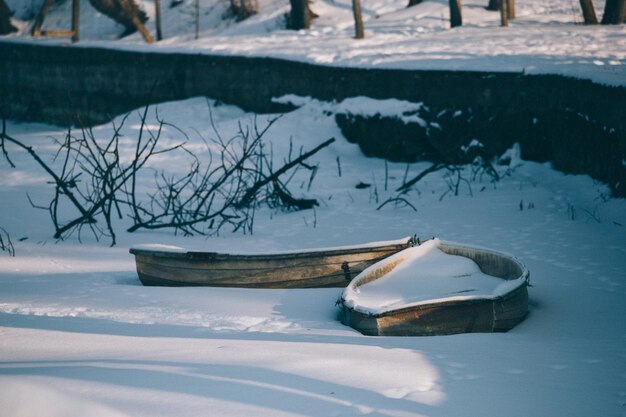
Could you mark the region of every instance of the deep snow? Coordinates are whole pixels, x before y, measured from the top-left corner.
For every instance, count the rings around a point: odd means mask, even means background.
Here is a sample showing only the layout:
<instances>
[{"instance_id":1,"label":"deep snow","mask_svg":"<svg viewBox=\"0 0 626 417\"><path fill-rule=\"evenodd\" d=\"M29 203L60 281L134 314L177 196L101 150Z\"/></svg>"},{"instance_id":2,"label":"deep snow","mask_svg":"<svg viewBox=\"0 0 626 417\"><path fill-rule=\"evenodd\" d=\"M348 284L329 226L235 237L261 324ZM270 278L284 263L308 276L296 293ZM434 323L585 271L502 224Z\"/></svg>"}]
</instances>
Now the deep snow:
<instances>
[{"instance_id":1,"label":"deep snow","mask_svg":"<svg viewBox=\"0 0 626 417\"><path fill-rule=\"evenodd\" d=\"M331 136L339 139L311 159L320 169L308 192L303 172L290 183L294 193L317 198L322 204L314 211L283 213L264 208L257 211L253 236L224 232L218 237L185 238L168 232L123 233L127 220L118 221L118 246L111 248L87 234L56 243L47 213L30 206L27 195L38 204L47 204L51 191L46 175L21 151L8 147L17 169L0 160L0 226L10 234L17 256L0 252L0 416L64 416L350 416L363 415L400 417L445 416L626 416L626 201L608 198L608 189L586 176L563 175L548 165L519 160L516 148L510 150L512 165L497 167L504 178L496 184L479 177L457 195L443 194L449 189L443 171L426 177L404 197L415 207L387 205L377 210L397 186L429 165L388 163L387 188L384 161L366 158L343 138L331 115L342 106L358 112L375 107L399 114L420 104L358 100L330 103L291 97L301 108L282 117L268 134L276 162L287 156L290 140L309 149ZM566 74L611 84L626 85L626 26L584 27L576 1L518 0L518 17L508 29L498 28L498 14L483 10L486 1L464 1L464 27L449 30L446 1L436 0L405 10L403 1L365 0L366 40L352 40L352 19L348 0L314 0L312 7L320 16L309 31L291 32L282 29L286 1L261 0L261 14L242 23L221 20L228 2L201 0L200 39L194 41L193 0L173 9L163 0L165 41L146 46L137 34L115 42L122 29L81 1L81 45L147 50L273 56L331 65L512 71ZM397 239L413 233L497 249L518 256L531 270L530 316L509 333L397 338L363 336L337 321L339 289L285 290L141 287L128 247L148 243L225 252L283 251ZM204 98L158 105L160 115L189 134L189 148L200 154L206 148L201 138L213 135ZM7 122L7 132L29 143L50 162L64 130L50 125ZM9 38L22 42L68 43L67 39L29 39L27 17L42 0L8 0L21 32ZM238 123L253 124L253 116L231 106L212 107L218 130L227 138L236 132ZM52 9L45 27L69 28L68 3ZM181 174L189 162L182 157L155 159L154 168ZM135 112L126 124L123 146L132 146L140 120ZM183 138L175 129L167 128L164 142L177 143ZM111 125L94 128L98 136L110 137ZM152 1L141 2L152 17ZM369 189L355 189L360 182L373 184Z\"/></svg>"},{"instance_id":2,"label":"deep snow","mask_svg":"<svg viewBox=\"0 0 626 417\"><path fill-rule=\"evenodd\" d=\"M363 157L357 146L344 141L326 105L311 101L280 119L269 132L275 160L285 157L291 137L295 147L310 148L331 136L340 139L311 159L320 168L309 192L295 178L291 191L320 199L317 210L288 213L259 209L252 237L225 232L215 238L185 238L166 232L120 233L118 246L111 248L83 233L81 245L75 237L55 243L47 213L30 207L26 194L42 205L51 191L45 176L23 152L8 148L17 168L0 163L0 225L11 234L17 256L0 255L0 414L10 416L307 416L534 416L626 416L626 233L626 201L607 198L607 188L585 176L564 175L545 165L513 159L512 166L497 167L504 175L499 183L476 179L457 196L441 197L448 188L442 172L426 177L405 197L417 208L388 206L375 210L404 180L406 165L389 163L388 190L384 190L384 161ZM220 288L164 288L140 286L128 248L133 244L154 243L225 252L266 251L335 246L399 238L414 233L493 248L517 255L531 270L530 311L528 318L509 333L400 338L363 336L337 321L339 289L287 290L255 290ZM188 133L191 149L202 149L201 135L212 136L205 99L159 105L159 115ZM8 132L32 145L50 161L56 148L52 138L63 139L64 130L43 124L7 123ZM254 116L224 105L212 109L219 131L227 138L235 132L239 123L252 123ZM131 146L138 127L139 114L133 113L124 132L126 146ZM159 160L156 165L174 173L186 169L177 158ZM171 127L163 138L176 143L181 135ZM409 165L409 178L429 165L421 163ZM97 136L108 137L111 125L94 128ZM355 189L360 181L374 184L368 189ZM340 156L342 176L338 175L336 157ZM269 116L258 116L259 125Z\"/></svg>"}]
</instances>

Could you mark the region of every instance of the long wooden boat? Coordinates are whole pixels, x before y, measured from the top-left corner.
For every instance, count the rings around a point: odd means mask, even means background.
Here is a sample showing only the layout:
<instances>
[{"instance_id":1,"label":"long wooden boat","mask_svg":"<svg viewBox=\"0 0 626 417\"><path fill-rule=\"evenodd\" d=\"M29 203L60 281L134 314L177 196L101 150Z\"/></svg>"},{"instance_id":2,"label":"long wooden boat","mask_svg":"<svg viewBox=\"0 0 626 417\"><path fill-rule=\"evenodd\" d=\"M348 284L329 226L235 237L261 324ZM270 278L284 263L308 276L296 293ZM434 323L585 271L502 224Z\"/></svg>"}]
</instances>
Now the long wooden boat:
<instances>
[{"instance_id":1,"label":"long wooden boat","mask_svg":"<svg viewBox=\"0 0 626 417\"><path fill-rule=\"evenodd\" d=\"M413 239L408 237L399 240L344 247L268 254L231 254L195 251L152 245L138 246L130 249L130 253L135 255L136 267L141 282L148 286L201 286L263 288L298 288L345 287L351 279L371 265L413 245Z\"/></svg>"},{"instance_id":2,"label":"long wooden boat","mask_svg":"<svg viewBox=\"0 0 626 417\"><path fill-rule=\"evenodd\" d=\"M438 241L437 248L444 253L471 259L483 273L502 280L491 294L471 294L472 290L460 290L439 298L406 303L401 301L390 308L371 308L357 301L366 287L378 280L383 280L396 268L403 263L415 248L403 251L369 268L357 277L345 288L340 301L342 309L342 322L367 335L396 336L410 336L441 335L474 332L499 332L508 331L525 318L528 308L528 294L529 272L525 266L514 257L494 250ZM412 263L410 269L405 274L415 273L419 268L415 268L416 263ZM384 288L384 281L380 281L377 288Z\"/></svg>"}]
</instances>

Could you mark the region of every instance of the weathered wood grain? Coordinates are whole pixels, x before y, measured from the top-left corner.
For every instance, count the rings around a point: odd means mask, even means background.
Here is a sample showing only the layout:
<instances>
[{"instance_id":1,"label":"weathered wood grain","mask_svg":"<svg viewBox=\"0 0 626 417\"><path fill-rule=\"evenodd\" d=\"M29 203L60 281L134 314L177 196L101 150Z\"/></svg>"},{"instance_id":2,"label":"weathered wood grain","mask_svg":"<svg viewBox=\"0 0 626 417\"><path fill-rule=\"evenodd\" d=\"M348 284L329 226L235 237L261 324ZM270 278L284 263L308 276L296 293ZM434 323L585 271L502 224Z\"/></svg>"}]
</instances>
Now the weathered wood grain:
<instances>
[{"instance_id":1,"label":"weathered wood grain","mask_svg":"<svg viewBox=\"0 0 626 417\"><path fill-rule=\"evenodd\" d=\"M378 314L365 313L346 306L344 297L341 301L343 307L342 322L366 335L385 336L425 336L477 332L501 332L510 330L526 317L528 308L528 287L529 272L521 262L512 256L488 249L442 242L438 248L447 254L466 257L473 260L479 267L483 273L507 280L523 279L521 285L514 287L507 293L496 298L483 298L479 299L436 301L430 303L396 309ZM404 260L400 255L398 261L375 268L356 278L352 285L356 288L381 278Z\"/></svg>"},{"instance_id":2,"label":"weathered wood grain","mask_svg":"<svg viewBox=\"0 0 626 417\"><path fill-rule=\"evenodd\" d=\"M293 253L249 255L237 255L208 252L173 252L133 248L129 251L135 255L137 270L141 282L145 285L174 286L206 286L260 288L301 288L324 287L345 287L349 281L369 266L410 246L412 241L408 238L404 241L378 246L365 245L343 248Z\"/></svg>"}]
</instances>

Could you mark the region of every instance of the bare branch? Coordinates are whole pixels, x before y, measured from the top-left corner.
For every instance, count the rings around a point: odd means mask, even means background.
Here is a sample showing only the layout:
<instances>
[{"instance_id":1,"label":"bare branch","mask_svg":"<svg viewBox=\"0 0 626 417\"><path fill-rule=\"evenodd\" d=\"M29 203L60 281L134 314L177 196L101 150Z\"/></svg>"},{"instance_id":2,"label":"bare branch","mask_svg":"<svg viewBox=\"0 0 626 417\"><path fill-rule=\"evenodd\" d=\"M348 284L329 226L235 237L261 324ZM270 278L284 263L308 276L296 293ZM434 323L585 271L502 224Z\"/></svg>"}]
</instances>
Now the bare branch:
<instances>
[{"instance_id":1,"label":"bare branch","mask_svg":"<svg viewBox=\"0 0 626 417\"><path fill-rule=\"evenodd\" d=\"M9 254L9 256L15 257L15 249L12 242L9 234L4 228L0 227L0 252L5 252Z\"/></svg>"},{"instance_id":2,"label":"bare branch","mask_svg":"<svg viewBox=\"0 0 626 417\"><path fill-rule=\"evenodd\" d=\"M404 193L408 192L411 187L418 182L427 175L435 172L445 168L449 165L441 162L436 162L428 168L424 170L419 174L417 176L406 182L404 182L402 186L396 189L396 192Z\"/></svg>"},{"instance_id":3,"label":"bare branch","mask_svg":"<svg viewBox=\"0 0 626 417\"><path fill-rule=\"evenodd\" d=\"M334 142L336 138L330 138L310 151L300 155L301 156L285 165L277 171L254 184L244 195L242 199L236 204L239 206L244 206L249 204L254 198L259 189L264 186L275 180L284 173L316 153L320 150Z\"/></svg>"},{"instance_id":4,"label":"bare branch","mask_svg":"<svg viewBox=\"0 0 626 417\"><path fill-rule=\"evenodd\" d=\"M262 138L278 118L272 119L261 130L256 124L252 127L240 124L238 134L226 141L218 134L212 144L205 140L209 156L202 161L184 146L184 142L168 147L157 146L165 126L173 128L187 140L187 135L175 126L164 122L157 113L158 129L148 128L148 106L139 115L141 121L129 163L121 160L120 140L127 116L123 118L119 126L113 123L113 135L104 140L97 137L92 129L84 128L76 137L69 128L63 141L55 141L59 146L54 158L58 169L45 162L33 148L8 135L4 122L2 133L3 153L8 157L4 144L8 143L26 150L37 164L41 166L52 179L54 193L47 207L32 206L48 210L55 229L55 238L62 239L75 233L81 242L84 232L90 232L98 240L104 236L111 240L111 246L116 244L115 216L120 219L127 215L134 223L126 231L168 229L185 235L218 233L222 227L229 226L234 230L252 234L257 202L266 201L269 206L291 209L311 208L318 203L313 199L300 199L293 197L279 177L295 173L301 166L310 170L309 188L319 168L304 161L335 140L330 139L308 152L301 151L297 159L288 158L278 170L273 170L272 155L268 158ZM154 178L155 192L140 193L138 183L144 168L153 156L169 152L178 152L189 158L189 170L179 177L156 171ZM62 219L58 209L69 202L77 211L72 218ZM214 158L215 148L220 155Z\"/></svg>"},{"instance_id":5,"label":"bare branch","mask_svg":"<svg viewBox=\"0 0 626 417\"><path fill-rule=\"evenodd\" d=\"M395 203L393 204L397 206L400 202L401 203L413 209L413 211L417 212L417 209L408 201L404 198L400 197L396 197L394 198L390 198L378 206L376 210L380 210L385 206L390 203Z\"/></svg>"}]
</instances>

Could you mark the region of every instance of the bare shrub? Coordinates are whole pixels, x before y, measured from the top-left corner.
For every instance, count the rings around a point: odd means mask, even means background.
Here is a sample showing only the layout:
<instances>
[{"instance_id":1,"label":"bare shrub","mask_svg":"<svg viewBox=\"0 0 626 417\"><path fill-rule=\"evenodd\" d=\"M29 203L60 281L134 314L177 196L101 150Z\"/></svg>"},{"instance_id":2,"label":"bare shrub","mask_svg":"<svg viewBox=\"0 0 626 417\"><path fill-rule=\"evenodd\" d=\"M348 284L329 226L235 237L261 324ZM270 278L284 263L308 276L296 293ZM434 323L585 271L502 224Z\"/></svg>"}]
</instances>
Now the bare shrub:
<instances>
[{"instance_id":1,"label":"bare shrub","mask_svg":"<svg viewBox=\"0 0 626 417\"><path fill-rule=\"evenodd\" d=\"M133 153L129 161L123 163L120 153L121 132L128 115L122 119L120 126L113 126L113 135L107 139L98 139L91 128L80 129L77 134L69 128L59 146L55 159L57 167L44 161L33 148L7 134L5 121L0 136L0 148L6 161L14 167L6 147L8 143L25 150L52 179L53 195L47 205L30 204L48 211L55 230L54 237L61 240L77 232L80 241L81 233L86 227L98 240L102 237L110 238L112 246L116 244L115 219L131 218L132 224L126 231L166 229L185 235L214 235L227 226L234 232L252 233L256 208L261 204L292 210L312 208L317 202L311 199L296 199L287 188L287 183L296 170L303 167L315 172L314 168L304 163L307 159L334 141L333 137L306 153L302 148L297 156L290 154L276 170L262 140L276 120L270 120L264 128L240 126L237 135L225 141L215 129L216 139L206 141L208 162L204 163L181 142L173 146L165 147L158 145L164 126L178 128L167 124L157 116L158 126L151 129L147 125L148 106L141 114L141 122ZM184 154L190 162L188 170L181 175L171 175L164 171L156 172L151 192L141 193L138 188L138 179L151 159L159 154ZM186 134L178 129L181 135L186 139Z\"/></svg>"},{"instance_id":2,"label":"bare shrub","mask_svg":"<svg viewBox=\"0 0 626 417\"><path fill-rule=\"evenodd\" d=\"M0 252L5 252L9 254L9 256L15 256L15 250L11 239L9 234L4 228L0 227Z\"/></svg>"}]
</instances>

